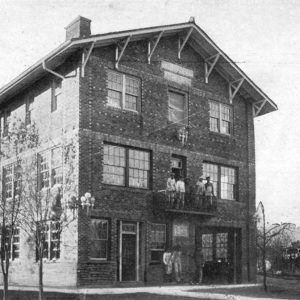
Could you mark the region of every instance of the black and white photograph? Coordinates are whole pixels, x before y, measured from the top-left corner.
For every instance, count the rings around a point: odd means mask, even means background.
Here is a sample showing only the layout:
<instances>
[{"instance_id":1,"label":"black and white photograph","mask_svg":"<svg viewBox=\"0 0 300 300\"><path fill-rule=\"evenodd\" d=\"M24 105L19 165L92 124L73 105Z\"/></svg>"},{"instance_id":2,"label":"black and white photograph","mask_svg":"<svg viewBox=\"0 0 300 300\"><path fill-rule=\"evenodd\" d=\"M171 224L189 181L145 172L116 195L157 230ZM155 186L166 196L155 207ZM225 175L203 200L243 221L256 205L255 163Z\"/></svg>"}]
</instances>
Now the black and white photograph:
<instances>
[{"instance_id":1,"label":"black and white photograph","mask_svg":"<svg viewBox=\"0 0 300 300\"><path fill-rule=\"evenodd\" d=\"M300 299L300 0L22 0L0 0L0 297L4 300L187 300L191 299L216 300L276 300Z\"/></svg>"}]
</instances>

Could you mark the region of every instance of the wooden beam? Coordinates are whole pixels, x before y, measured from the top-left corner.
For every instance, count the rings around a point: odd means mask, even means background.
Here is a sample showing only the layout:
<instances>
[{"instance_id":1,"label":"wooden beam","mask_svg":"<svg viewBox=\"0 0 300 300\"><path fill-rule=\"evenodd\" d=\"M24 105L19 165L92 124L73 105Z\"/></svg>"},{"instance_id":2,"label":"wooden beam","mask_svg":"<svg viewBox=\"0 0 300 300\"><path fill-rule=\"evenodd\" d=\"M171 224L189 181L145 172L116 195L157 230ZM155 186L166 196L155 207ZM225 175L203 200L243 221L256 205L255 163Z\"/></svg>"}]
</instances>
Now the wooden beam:
<instances>
[{"instance_id":1,"label":"wooden beam","mask_svg":"<svg viewBox=\"0 0 300 300\"><path fill-rule=\"evenodd\" d=\"M151 51L151 47L151 43L152 42L148 41L148 64L152 63L151 62L151 58L153 54L153 53L157 46L164 32L165 31L161 31L156 39L156 40Z\"/></svg>"},{"instance_id":2,"label":"wooden beam","mask_svg":"<svg viewBox=\"0 0 300 300\"><path fill-rule=\"evenodd\" d=\"M57 77L58 77L63 80L66 78L62 75L46 67L46 64L44 60L42 63L42 65L44 70L47 71L52 74L56 76Z\"/></svg>"},{"instance_id":3,"label":"wooden beam","mask_svg":"<svg viewBox=\"0 0 300 300\"><path fill-rule=\"evenodd\" d=\"M120 55L118 49L119 48L117 44L116 47L116 57L115 68L118 69L118 66L121 59L128 44L131 38L131 34L130 36L128 36L126 40L124 45L123 46L121 50L121 51Z\"/></svg>"},{"instance_id":4,"label":"wooden beam","mask_svg":"<svg viewBox=\"0 0 300 300\"><path fill-rule=\"evenodd\" d=\"M89 59L95 44L95 43L94 41L91 45L90 49L89 49L87 54L86 57L83 51L83 60L81 72L81 76L84 77L85 75L85 68L87 63Z\"/></svg>"},{"instance_id":5,"label":"wooden beam","mask_svg":"<svg viewBox=\"0 0 300 300\"><path fill-rule=\"evenodd\" d=\"M260 107L259 106L255 114L255 117L258 116L262 109L266 103L267 101L268 100L264 99L261 104Z\"/></svg>"},{"instance_id":6,"label":"wooden beam","mask_svg":"<svg viewBox=\"0 0 300 300\"><path fill-rule=\"evenodd\" d=\"M241 86L244 81L244 78L240 78L242 79L239 79L229 83L229 100L232 105L232 102L234 98Z\"/></svg>"},{"instance_id":7,"label":"wooden beam","mask_svg":"<svg viewBox=\"0 0 300 300\"><path fill-rule=\"evenodd\" d=\"M186 36L183 42L182 43L181 45L180 42L180 37L179 40L179 44L178 55L178 59L181 59L181 53L185 45L191 34L193 30L193 27L191 27Z\"/></svg>"},{"instance_id":8,"label":"wooden beam","mask_svg":"<svg viewBox=\"0 0 300 300\"><path fill-rule=\"evenodd\" d=\"M217 54L211 57L206 59L205 62L204 67L205 65L205 83L208 83L209 74L210 75L218 60L220 56L220 53Z\"/></svg>"}]
</instances>

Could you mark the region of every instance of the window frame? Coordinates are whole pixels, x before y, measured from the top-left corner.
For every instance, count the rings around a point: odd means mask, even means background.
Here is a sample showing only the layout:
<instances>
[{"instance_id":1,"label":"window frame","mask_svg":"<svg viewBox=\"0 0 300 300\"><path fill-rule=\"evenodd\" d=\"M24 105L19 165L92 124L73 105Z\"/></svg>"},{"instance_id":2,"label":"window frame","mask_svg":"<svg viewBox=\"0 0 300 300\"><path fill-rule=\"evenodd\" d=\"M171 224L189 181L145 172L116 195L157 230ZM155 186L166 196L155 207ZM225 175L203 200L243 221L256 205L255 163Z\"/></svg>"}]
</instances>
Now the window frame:
<instances>
[{"instance_id":1,"label":"window frame","mask_svg":"<svg viewBox=\"0 0 300 300\"><path fill-rule=\"evenodd\" d=\"M38 153L38 180L39 190L42 190L52 188L56 183L54 183L54 176L53 171L59 168L61 168L61 183L57 184L62 184L63 182L64 175L63 168L63 149L60 145L56 147ZM48 186L43 186L43 181L42 174L46 171L42 170L42 160L41 162L43 155L46 159L46 163L48 166L47 173L48 171ZM61 162L60 167L53 167L53 154L56 149L60 149L61 153L61 157L60 160Z\"/></svg>"},{"instance_id":2,"label":"window frame","mask_svg":"<svg viewBox=\"0 0 300 300\"><path fill-rule=\"evenodd\" d=\"M1 136L4 138L8 136L9 131L9 127L11 120L11 111L10 109L6 109L2 112L1 117Z\"/></svg>"},{"instance_id":3,"label":"window frame","mask_svg":"<svg viewBox=\"0 0 300 300\"><path fill-rule=\"evenodd\" d=\"M92 257L90 254L91 245L89 248L89 258L90 260L99 261L109 261L110 259L110 247L111 233L111 229L110 220L106 218L104 218L92 216L90 219L90 221L95 220L102 221L100 222L105 222L107 225L107 238L105 239L97 239L100 241L106 241L106 258L98 257ZM91 236L89 236L90 242L91 243L92 241Z\"/></svg>"},{"instance_id":4,"label":"window frame","mask_svg":"<svg viewBox=\"0 0 300 300\"><path fill-rule=\"evenodd\" d=\"M60 98L62 94L62 79L54 79L51 83L51 113L52 113L59 110L58 102L58 98Z\"/></svg>"},{"instance_id":5,"label":"window frame","mask_svg":"<svg viewBox=\"0 0 300 300\"><path fill-rule=\"evenodd\" d=\"M102 167L102 174L103 172L102 178L102 182L109 185L116 186L131 188L147 190L151 190L152 186L151 184L152 174L152 154L151 150L144 149L132 147L126 145L122 145L110 143L105 143L103 144L103 153L105 146L107 146L118 147L122 149L124 149L125 156L124 157L124 162L125 162L124 166L120 166L124 169L124 176L123 178L124 184L119 184L107 182L105 182L104 173L104 166L116 166L114 165L105 164L104 157L104 153L103 154ZM146 171L148 176L147 177L147 186L145 187L130 185L130 169L135 169L137 168L134 168L130 167L130 156L129 154L130 150L134 151L138 151L146 153L149 155L149 169L137 169L138 170Z\"/></svg>"},{"instance_id":6,"label":"window frame","mask_svg":"<svg viewBox=\"0 0 300 300\"><path fill-rule=\"evenodd\" d=\"M34 98L33 94L30 93L26 98L25 103L25 125L30 125L32 122L32 114L34 102Z\"/></svg>"},{"instance_id":7,"label":"window frame","mask_svg":"<svg viewBox=\"0 0 300 300\"><path fill-rule=\"evenodd\" d=\"M18 177L18 172L16 171L18 168L18 164L16 161L15 163L11 163L3 166L2 169L3 179L4 195L6 199L13 199L17 194L18 196L18 190L16 189L20 188L19 184L21 184L22 178L22 176ZM10 179L11 187L11 197L7 197L6 192L7 190L6 185L7 181L6 183L7 169L10 168L11 168L11 176L10 174L11 180Z\"/></svg>"},{"instance_id":8,"label":"window frame","mask_svg":"<svg viewBox=\"0 0 300 300\"><path fill-rule=\"evenodd\" d=\"M136 113L140 113L141 109L141 88L142 84L141 83L141 79L135 76L119 72L110 69L108 70L107 71L107 106L117 109L134 112ZM117 76L121 76L121 83L122 87L121 91L115 89L109 88L109 73L116 74ZM109 91L113 91L116 92L121 93L121 105L120 107L112 105L109 102ZM138 91L137 95L132 94L127 92L126 89L127 78L132 79L138 82ZM126 107L126 94L136 97L136 110L129 108Z\"/></svg>"},{"instance_id":9,"label":"window frame","mask_svg":"<svg viewBox=\"0 0 300 300\"><path fill-rule=\"evenodd\" d=\"M179 90L171 88L168 88L168 121L172 123L173 124L187 125L188 123L188 97L186 92ZM183 107L183 111L182 109L183 115L183 119L180 121L175 122L171 120L170 113L172 109L175 109L177 111L182 111L180 110L179 110L175 107L171 105L171 99L170 95L171 93L183 96L183 102L184 100Z\"/></svg>"},{"instance_id":10,"label":"window frame","mask_svg":"<svg viewBox=\"0 0 300 300\"><path fill-rule=\"evenodd\" d=\"M210 132L217 133L228 136L232 136L233 126L232 105L230 105L211 100L209 100L209 128ZM211 104L219 106L218 107L218 117L212 115ZM223 115L222 112L224 108L227 108L229 111L229 121L223 118L222 115ZM217 131L212 129L211 120L212 119L218 120L217 121L217 126L218 130ZM228 127L229 132L223 132L222 129L223 128L222 123L223 121L228 123L229 124Z\"/></svg>"},{"instance_id":11,"label":"window frame","mask_svg":"<svg viewBox=\"0 0 300 300\"><path fill-rule=\"evenodd\" d=\"M12 234L11 237L9 249L9 260L12 261L19 260L20 258L21 247L20 246L20 226L14 226L14 229ZM9 234L10 227L9 226L5 228L8 234ZM7 235L5 238L5 244L7 247ZM15 242L14 240L16 236L18 238L18 242ZM18 245L18 250L15 249L14 245ZM18 233L16 234L15 232L17 229ZM18 254L16 257L15 254L18 253ZM2 239L0 237L0 239L1 241ZM1 234L0 236L1 237Z\"/></svg>"},{"instance_id":12,"label":"window frame","mask_svg":"<svg viewBox=\"0 0 300 300\"><path fill-rule=\"evenodd\" d=\"M167 241L167 224L163 223L150 223L150 243L149 241L150 247L149 245L150 251L150 257L151 263L158 263L162 262L160 260L156 260L152 259L152 252L158 252L162 254L163 254L164 251L165 253ZM160 226L164 227L164 247L160 248L154 247L153 249L152 245L153 243L152 239L153 237L152 235L153 233L152 226ZM155 233L157 231L156 229Z\"/></svg>"},{"instance_id":13,"label":"window frame","mask_svg":"<svg viewBox=\"0 0 300 300\"><path fill-rule=\"evenodd\" d=\"M217 198L222 200L235 201L239 201L239 190L238 173L238 169L237 167L220 164L205 161L204 160L202 169L203 171L203 177L210 176L211 178L211 174L205 174L204 164L209 165L216 167L217 167L217 181L216 183L217 187L217 191L214 191ZM223 198L222 197L222 180L221 182L222 175L221 177L222 172L221 169L224 168L230 169L234 171L234 181L235 179L233 186L233 199L227 198L229 197ZM216 182L211 180L212 183Z\"/></svg>"}]
</instances>

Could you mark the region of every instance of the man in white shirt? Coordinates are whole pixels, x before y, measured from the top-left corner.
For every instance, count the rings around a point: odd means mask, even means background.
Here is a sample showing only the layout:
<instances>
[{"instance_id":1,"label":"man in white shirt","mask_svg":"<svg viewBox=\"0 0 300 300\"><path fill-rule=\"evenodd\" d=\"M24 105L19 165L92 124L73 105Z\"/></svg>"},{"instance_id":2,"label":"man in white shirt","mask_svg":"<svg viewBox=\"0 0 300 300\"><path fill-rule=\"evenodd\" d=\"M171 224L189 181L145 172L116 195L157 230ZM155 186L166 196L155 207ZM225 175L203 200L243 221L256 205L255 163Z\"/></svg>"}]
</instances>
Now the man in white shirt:
<instances>
[{"instance_id":1,"label":"man in white shirt","mask_svg":"<svg viewBox=\"0 0 300 300\"><path fill-rule=\"evenodd\" d=\"M184 207L185 197L185 184L181 175L179 179L176 183L176 190L178 197L177 208Z\"/></svg>"},{"instance_id":2,"label":"man in white shirt","mask_svg":"<svg viewBox=\"0 0 300 300\"><path fill-rule=\"evenodd\" d=\"M170 176L167 181L166 193L168 201L168 204L172 207L173 207L175 195L176 189L176 183L174 175L174 173L171 173Z\"/></svg>"}]
</instances>

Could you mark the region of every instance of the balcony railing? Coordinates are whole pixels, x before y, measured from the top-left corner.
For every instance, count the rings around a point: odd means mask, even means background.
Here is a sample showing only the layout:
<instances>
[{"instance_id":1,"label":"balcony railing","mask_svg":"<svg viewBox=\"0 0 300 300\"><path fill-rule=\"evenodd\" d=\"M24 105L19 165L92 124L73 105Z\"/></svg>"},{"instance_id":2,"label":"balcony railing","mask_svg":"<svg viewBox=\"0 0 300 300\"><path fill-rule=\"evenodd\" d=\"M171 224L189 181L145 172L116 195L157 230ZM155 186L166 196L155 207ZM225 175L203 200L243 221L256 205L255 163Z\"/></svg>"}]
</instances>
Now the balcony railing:
<instances>
[{"instance_id":1,"label":"balcony railing","mask_svg":"<svg viewBox=\"0 0 300 300\"><path fill-rule=\"evenodd\" d=\"M154 193L153 198L154 203L153 204L153 209L156 214L163 211L167 212L178 213L199 214L202 215L213 216L217 210L217 201L215 197L203 196L202 195L190 194L185 193L184 198L184 202L181 194L181 198L178 193L171 195L166 191L162 190Z\"/></svg>"}]
</instances>

